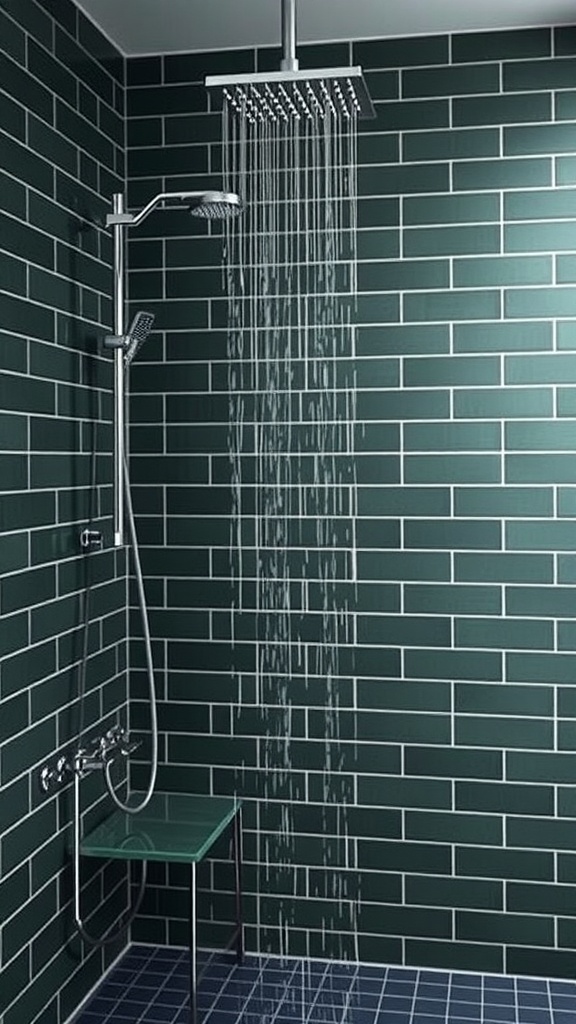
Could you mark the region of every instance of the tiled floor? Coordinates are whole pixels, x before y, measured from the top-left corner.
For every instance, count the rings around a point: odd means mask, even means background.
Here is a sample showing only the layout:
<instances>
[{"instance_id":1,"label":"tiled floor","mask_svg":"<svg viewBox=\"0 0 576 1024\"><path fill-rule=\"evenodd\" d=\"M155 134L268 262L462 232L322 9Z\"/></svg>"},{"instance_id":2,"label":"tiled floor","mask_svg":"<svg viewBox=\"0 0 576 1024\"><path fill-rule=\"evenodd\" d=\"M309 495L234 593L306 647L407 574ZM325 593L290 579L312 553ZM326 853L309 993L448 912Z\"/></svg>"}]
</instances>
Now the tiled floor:
<instances>
[{"instance_id":1,"label":"tiled floor","mask_svg":"<svg viewBox=\"0 0 576 1024\"><path fill-rule=\"evenodd\" d=\"M201 1024L387 1024L576 1024L576 983L347 964L247 956L244 965L237 967L232 957L216 953L207 960L198 995ZM133 946L116 966L78 1017L74 1024L188 1024L188 962L186 950Z\"/></svg>"}]
</instances>

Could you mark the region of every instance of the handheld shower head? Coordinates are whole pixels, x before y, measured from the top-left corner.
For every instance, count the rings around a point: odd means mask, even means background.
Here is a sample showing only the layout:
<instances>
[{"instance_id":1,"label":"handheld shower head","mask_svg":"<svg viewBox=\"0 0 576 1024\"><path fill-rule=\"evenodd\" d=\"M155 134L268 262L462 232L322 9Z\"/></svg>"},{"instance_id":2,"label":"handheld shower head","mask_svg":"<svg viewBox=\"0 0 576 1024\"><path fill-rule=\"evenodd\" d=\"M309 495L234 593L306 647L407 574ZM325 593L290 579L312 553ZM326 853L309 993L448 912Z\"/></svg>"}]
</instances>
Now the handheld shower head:
<instances>
[{"instance_id":1,"label":"handheld shower head","mask_svg":"<svg viewBox=\"0 0 576 1024\"><path fill-rule=\"evenodd\" d=\"M142 311L138 311L135 315L126 338L124 350L124 364L127 368L135 357L138 351L147 338L152 328L155 318L154 314Z\"/></svg>"},{"instance_id":2,"label":"handheld shower head","mask_svg":"<svg viewBox=\"0 0 576 1024\"><path fill-rule=\"evenodd\" d=\"M208 219L225 219L237 216L242 212L242 204L238 194L218 191L208 191L194 198L189 207L189 211L192 216Z\"/></svg>"}]
</instances>

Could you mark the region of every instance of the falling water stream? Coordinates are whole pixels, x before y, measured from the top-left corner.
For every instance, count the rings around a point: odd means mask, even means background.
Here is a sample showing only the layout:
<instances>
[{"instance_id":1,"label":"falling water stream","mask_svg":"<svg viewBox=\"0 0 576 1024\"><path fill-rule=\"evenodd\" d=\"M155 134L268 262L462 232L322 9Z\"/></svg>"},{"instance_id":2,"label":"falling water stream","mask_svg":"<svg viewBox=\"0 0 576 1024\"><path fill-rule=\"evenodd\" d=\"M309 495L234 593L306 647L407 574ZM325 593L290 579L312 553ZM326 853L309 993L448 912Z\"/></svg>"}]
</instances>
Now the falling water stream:
<instances>
[{"instance_id":1,"label":"falling water stream","mask_svg":"<svg viewBox=\"0 0 576 1024\"><path fill-rule=\"evenodd\" d=\"M347 805L354 801L352 766L345 758L340 728L341 679L353 676L350 655L353 647L357 494L354 459L357 133L356 120L336 117L326 108L312 118L251 121L223 104L224 189L242 195L244 215L227 221L225 269L229 306L229 441L233 502L231 562L235 569L232 638L255 639L256 702L260 722L259 751L258 857L260 865L259 931L273 952L357 959L358 888L355 840L348 835ZM315 805L323 868L299 868L302 815ZM294 913L304 897L317 901L326 909L310 949L292 948L291 936L308 928ZM303 760L302 747L322 748L322 764L309 765Z\"/></svg>"}]
</instances>

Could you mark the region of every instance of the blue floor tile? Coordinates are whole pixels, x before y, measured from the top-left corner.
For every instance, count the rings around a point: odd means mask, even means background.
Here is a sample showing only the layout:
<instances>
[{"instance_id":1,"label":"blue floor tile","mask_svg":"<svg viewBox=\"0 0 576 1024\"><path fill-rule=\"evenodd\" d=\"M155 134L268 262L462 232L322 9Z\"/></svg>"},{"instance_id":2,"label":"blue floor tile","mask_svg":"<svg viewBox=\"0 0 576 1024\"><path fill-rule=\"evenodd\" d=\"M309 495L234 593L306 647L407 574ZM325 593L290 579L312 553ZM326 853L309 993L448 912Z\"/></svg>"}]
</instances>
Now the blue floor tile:
<instances>
[{"instance_id":1,"label":"blue floor tile","mask_svg":"<svg viewBox=\"0 0 576 1024\"><path fill-rule=\"evenodd\" d=\"M576 1024L576 983L557 980L487 976L414 969L249 955L240 967L230 955L203 953L199 959L204 972L197 995L202 1024L441 1024L534 1024ZM90 1001L77 1016L74 1024L188 1024L189 961L186 950L169 948L132 947L112 970Z\"/></svg>"}]
</instances>

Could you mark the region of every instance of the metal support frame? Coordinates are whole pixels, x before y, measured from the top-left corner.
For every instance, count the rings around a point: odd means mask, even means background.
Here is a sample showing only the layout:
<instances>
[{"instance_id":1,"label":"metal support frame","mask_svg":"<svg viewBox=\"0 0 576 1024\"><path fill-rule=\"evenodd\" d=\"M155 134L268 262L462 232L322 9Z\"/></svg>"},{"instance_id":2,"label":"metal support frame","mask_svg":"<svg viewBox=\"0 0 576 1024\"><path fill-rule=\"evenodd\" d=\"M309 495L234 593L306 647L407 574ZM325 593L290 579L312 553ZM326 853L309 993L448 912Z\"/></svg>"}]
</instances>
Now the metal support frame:
<instances>
[{"instance_id":1,"label":"metal support frame","mask_svg":"<svg viewBox=\"0 0 576 1024\"><path fill-rule=\"evenodd\" d=\"M113 437L114 446L113 469L113 525L114 547L121 547L124 543L124 467L126 436L125 419L125 372L123 347L114 349L114 414ZM114 222L113 227L114 259L114 335L123 338L125 331L124 317L125 295L124 225L120 222ZM124 197L122 193L115 193L113 197L113 210L115 216L122 216L124 212Z\"/></svg>"},{"instance_id":2,"label":"metal support frame","mask_svg":"<svg viewBox=\"0 0 576 1024\"><path fill-rule=\"evenodd\" d=\"M234 817L232 842L233 850L235 888L235 913L236 917L235 928L227 948L235 947L237 963L242 965L244 957L244 933L242 903L242 810L240 805ZM190 873L190 882L189 909L190 919L189 958L190 1000L189 1018L190 1024L198 1024L198 1005L197 994L199 978L197 964L197 880L196 863L192 862Z\"/></svg>"}]
</instances>

